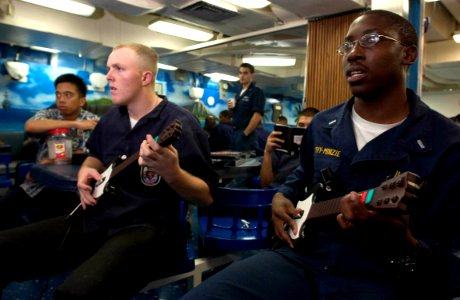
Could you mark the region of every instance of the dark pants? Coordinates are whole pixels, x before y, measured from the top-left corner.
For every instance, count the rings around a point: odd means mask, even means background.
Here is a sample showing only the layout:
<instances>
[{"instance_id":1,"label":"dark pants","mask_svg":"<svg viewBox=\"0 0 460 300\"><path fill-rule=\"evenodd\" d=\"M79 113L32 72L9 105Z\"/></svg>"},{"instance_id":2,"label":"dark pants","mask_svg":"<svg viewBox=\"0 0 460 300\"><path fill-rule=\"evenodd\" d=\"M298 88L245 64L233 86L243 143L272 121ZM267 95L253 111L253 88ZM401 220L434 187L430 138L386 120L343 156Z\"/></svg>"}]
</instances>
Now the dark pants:
<instances>
[{"instance_id":1,"label":"dark pants","mask_svg":"<svg viewBox=\"0 0 460 300\"><path fill-rule=\"evenodd\" d=\"M332 270L327 269L324 265L324 261L319 257L314 258L301 255L287 248L264 251L241 261L236 262L208 279L185 295L181 300L212 299L216 300L251 299L270 300L290 299L317 300L330 300L334 299L349 300L393 300L397 299L394 283L387 278L379 278L364 276L360 274L354 274L352 269L345 274L338 274Z\"/></svg>"},{"instance_id":2,"label":"dark pants","mask_svg":"<svg viewBox=\"0 0 460 300\"><path fill-rule=\"evenodd\" d=\"M0 230L2 230L24 225L38 221L70 213L72 210L80 201L77 193L60 191L46 187L37 195L32 198L19 187L15 187L7 192L4 196L0 198Z\"/></svg>"},{"instance_id":3,"label":"dark pants","mask_svg":"<svg viewBox=\"0 0 460 300\"><path fill-rule=\"evenodd\" d=\"M73 270L62 285L58 287L55 293L55 299L128 299L142 288L153 278L164 271L168 266L169 260L165 259L167 250L164 241L166 233L151 227L133 227L122 230L110 236L104 231L100 231L89 233L82 233L82 222L78 218L72 220L72 224L63 216L0 232L0 288L3 288L11 282L31 279L45 275L57 274L66 271Z\"/></svg>"}]
</instances>

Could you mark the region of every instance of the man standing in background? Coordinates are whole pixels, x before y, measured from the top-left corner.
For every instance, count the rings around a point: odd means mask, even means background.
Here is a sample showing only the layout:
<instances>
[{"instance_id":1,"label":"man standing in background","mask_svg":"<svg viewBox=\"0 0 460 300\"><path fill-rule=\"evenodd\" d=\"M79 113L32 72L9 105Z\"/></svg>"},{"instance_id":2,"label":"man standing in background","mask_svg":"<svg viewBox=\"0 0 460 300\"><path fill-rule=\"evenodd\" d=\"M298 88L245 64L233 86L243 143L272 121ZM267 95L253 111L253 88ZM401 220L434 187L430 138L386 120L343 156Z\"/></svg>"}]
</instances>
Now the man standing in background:
<instances>
[{"instance_id":1,"label":"man standing in background","mask_svg":"<svg viewBox=\"0 0 460 300\"><path fill-rule=\"evenodd\" d=\"M265 101L265 97L263 92L260 88L256 87L253 81L255 74L255 67L247 63L242 63L239 68L239 81L241 85L241 89L236 95L235 99L229 100L227 104L229 109L233 114L233 125L235 129L232 141L232 149L239 151L257 150L257 138L255 130L261 121L264 111Z\"/></svg>"}]
</instances>

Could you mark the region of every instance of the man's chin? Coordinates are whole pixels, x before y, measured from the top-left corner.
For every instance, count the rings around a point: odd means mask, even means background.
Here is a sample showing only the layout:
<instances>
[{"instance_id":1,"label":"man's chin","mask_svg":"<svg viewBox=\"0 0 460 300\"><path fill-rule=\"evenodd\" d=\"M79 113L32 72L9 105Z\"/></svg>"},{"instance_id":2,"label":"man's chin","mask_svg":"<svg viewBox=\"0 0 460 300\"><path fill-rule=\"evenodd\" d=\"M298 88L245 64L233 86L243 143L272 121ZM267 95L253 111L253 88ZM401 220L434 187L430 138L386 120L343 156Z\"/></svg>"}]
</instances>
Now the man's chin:
<instances>
[{"instance_id":1,"label":"man's chin","mask_svg":"<svg viewBox=\"0 0 460 300\"><path fill-rule=\"evenodd\" d=\"M122 101L124 100L116 97L112 97L112 104L115 105L122 106L120 105L124 105L126 104L125 102L127 101Z\"/></svg>"}]
</instances>

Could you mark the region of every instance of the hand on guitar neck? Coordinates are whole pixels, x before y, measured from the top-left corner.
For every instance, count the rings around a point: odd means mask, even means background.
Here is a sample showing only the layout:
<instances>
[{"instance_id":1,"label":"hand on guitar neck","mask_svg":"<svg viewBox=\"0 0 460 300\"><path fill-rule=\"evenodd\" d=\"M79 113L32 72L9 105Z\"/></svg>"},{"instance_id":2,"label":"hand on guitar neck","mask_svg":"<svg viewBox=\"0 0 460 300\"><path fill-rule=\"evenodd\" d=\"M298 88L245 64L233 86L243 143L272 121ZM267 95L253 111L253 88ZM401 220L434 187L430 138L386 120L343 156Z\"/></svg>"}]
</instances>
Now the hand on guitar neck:
<instances>
[{"instance_id":1,"label":"hand on guitar neck","mask_svg":"<svg viewBox=\"0 0 460 300\"><path fill-rule=\"evenodd\" d=\"M292 240L296 240L303 237L304 229L310 219L311 220L333 215L338 215L339 224L345 229L350 228L354 226L352 220L363 219L372 215L377 215L374 211L392 214L400 215L407 211L409 205L416 197L421 185L419 177L412 173L406 172L398 176L385 181L378 187L354 194L343 197L315 203L313 194L306 199L298 202L297 206L302 212L294 219L297 229L296 233L290 228L288 229L289 235ZM357 195L361 204L353 206L351 202L356 199ZM346 203L342 208L341 201L349 201L348 206Z\"/></svg>"}]
</instances>

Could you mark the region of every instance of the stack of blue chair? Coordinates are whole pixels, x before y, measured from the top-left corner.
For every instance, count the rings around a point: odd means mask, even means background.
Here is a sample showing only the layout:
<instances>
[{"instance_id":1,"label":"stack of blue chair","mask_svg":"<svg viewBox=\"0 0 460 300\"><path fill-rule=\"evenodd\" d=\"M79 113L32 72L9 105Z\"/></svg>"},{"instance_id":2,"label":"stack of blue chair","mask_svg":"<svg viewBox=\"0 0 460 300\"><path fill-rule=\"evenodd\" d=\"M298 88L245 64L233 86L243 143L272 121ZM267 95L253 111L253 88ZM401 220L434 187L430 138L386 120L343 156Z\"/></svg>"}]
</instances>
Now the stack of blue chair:
<instances>
[{"instance_id":1,"label":"stack of blue chair","mask_svg":"<svg viewBox=\"0 0 460 300\"><path fill-rule=\"evenodd\" d=\"M204 247L222 250L250 250L267 248L269 244L268 233L269 220L271 216L271 208L272 198L278 189L251 189L219 187L213 202L211 206L200 210L199 215L200 231L202 242Z\"/></svg>"}]
</instances>

